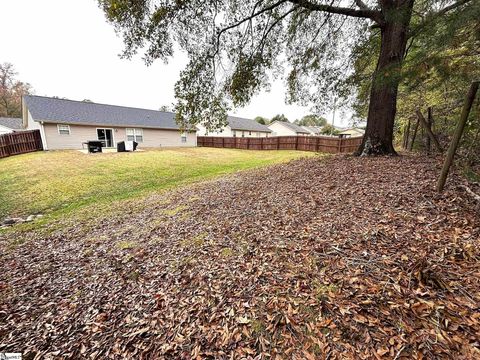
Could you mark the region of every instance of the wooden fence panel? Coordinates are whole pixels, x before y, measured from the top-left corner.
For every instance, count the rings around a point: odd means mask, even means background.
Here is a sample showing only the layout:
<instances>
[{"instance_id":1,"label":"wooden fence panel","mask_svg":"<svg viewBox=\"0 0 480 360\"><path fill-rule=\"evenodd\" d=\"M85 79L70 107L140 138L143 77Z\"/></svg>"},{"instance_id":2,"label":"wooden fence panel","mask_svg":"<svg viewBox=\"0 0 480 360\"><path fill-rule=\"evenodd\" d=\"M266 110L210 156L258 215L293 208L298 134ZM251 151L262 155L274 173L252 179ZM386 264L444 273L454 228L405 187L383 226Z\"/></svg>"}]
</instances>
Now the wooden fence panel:
<instances>
[{"instance_id":1,"label":"wooden fence panel","mask_svg":"<svg viewBox=\"0 0 480 360\"><path fill-rule=\"evenodd\" d=\"M197 139L197 146L202 147L233 148L241 149L262 150L295 150L319 152L334 153L350 153L355 151L360 145L362 141L362 137L346 138L319 136L283 136L264 138L218 137L199 136Z\"/></svg>"},{"instance_id":2,"label":"wooden fence panel","mask_svg":"<svg viewBox=\"0 0 480 360\"><path fill-rule=\"evenodd\" d=\"M262 138L263 146L262 150L278 150L279 148L279 137L270 137L268 138Z\"/></svg>"},{"instance_id":3,"label":"wooden fence panel","mask_svg":"<svg viewBox=\"0 0 480 360\"><path fill-rule=\"evenodd\" d=\"M0 158L41 150L43 149L40 132L39 130L35 130L31 131L23 131L0 135Z\"/></svg>"},{"instance_id":4,"label":"wooden fence panel","mask_svg":"<svg viewBox=\"0 0 480 360\"><path fill-rule=\"evenodd\" d=\"M342 150L342 152L348 153L353 152L357 150L361 143L363 138L361 137L356 137L354 138L347 138L343 139Z\"/></svg>"}]
</instances>

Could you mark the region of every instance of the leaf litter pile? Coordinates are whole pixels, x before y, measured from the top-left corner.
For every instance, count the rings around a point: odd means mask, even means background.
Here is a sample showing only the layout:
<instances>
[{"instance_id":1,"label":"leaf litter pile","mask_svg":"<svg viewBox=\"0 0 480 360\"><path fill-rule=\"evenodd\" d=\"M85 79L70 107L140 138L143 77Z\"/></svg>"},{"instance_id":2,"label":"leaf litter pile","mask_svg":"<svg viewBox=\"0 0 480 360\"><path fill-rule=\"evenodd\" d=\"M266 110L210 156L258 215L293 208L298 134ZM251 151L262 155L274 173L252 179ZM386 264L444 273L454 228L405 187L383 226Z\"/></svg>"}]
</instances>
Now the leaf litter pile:
<instances>
[{"instance_id":1,"label":"leaf litter pile","mask_svg":"<svg viewBox=\"0 0 480 360\"><path fill-rule=\"evenodd\" d=\"M336 156L326 159L310 158L243 173L130 202L127 212L99 218L80 225L66 222L64 227L47 235L36 233L0 235L0 351L22 352L24 358L233 359L434 359L443 358L480 359L480 233L478 207L460 187L461 178L453 178L443 195L433 191L439 163L434 159L412 156L366 159ZM20 236L26 237L19 246L7 245Z\"/></svg>"}]
</instances>

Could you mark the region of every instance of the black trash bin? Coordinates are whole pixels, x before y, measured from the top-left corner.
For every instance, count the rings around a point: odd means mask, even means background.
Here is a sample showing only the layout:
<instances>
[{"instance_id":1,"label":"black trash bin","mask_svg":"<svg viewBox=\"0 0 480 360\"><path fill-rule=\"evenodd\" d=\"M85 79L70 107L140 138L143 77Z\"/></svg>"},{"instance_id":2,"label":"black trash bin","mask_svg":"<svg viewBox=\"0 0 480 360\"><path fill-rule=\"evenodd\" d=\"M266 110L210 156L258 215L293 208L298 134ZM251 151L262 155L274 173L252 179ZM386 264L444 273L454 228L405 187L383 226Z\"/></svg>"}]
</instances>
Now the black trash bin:
<instances>
[{"instance_id":1,"label":"black trash bin","mask_svg":"<svg viewBox=\"0 0 480 360\"><path fill-rule=\"evenodd\" d=\"M117 152L126 152L125 142L123 141L117 143Z\"/></svg>"},{"instance_id":2,"label":"black trash bin","mask_svg":"<svg viewBox=\"0 0 480 360\"><path fill-rule=\"evenodd\" d=\"M103 145L101 141L89 141L87 142L88 152L91 153L101 153L102 151L102 145Z\"/></svg>"}]
</instances>

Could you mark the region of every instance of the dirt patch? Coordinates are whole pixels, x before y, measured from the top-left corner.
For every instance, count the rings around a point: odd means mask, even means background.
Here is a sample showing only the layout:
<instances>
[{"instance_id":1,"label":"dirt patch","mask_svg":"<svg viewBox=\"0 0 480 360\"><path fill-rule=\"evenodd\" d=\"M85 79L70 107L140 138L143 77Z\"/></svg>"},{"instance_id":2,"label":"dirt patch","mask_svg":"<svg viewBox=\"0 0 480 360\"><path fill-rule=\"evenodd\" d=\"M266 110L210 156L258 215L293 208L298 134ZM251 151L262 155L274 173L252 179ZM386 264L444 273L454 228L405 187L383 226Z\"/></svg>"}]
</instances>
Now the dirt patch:
<instances>
[{"instance_id":1,"label":"dirt patch","mask_svg":"<svg viewBox=\"0 0 480 360\"><path fill-rule=\"evenodd\" d=\"M479 358L480 242L479 217L471 198L453 186L456 179L441 196L433 191L439 163L429 158L408 157L363 159L344 157L326 159L307 159L238 174L132 203L131 214L114 216L78 226L70 225L48 236L31 233L23 235L29 239L16 247L7 247L15 234L0 235L2 269L0 276L0 351L23 352L25 356L77 358L246 358L250 357L295 358Z\"/></svg>"}]
</instances>

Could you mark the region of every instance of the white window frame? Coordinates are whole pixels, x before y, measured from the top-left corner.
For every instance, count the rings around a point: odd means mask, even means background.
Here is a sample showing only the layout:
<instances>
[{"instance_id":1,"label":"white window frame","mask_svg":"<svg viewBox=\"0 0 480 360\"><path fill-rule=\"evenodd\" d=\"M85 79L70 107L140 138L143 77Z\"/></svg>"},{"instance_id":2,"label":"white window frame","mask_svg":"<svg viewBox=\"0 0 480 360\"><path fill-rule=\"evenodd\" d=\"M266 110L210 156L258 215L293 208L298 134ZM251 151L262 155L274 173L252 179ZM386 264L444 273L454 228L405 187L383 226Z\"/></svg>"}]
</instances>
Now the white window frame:
<instances>
[{"instance_id":1,"label":"white window frame","mask_svg":"<svg viewBox=\"0 0 480 360\"><path fill-rule=\"evenodd\" d=\"M141 128L126 128L126 140L128 141L132 141L128 139L129 136L133 136L133 141L134 141L138 143L143 143L144 141L144 136L143 129ZM127 131L132 130L133 134L134 135L129 135ZM138 141L138 136L139 136L143 139L140 141Z\"/></svg>"},{"instance_id":2,"label":"white window frame","mask_svg":"<svg viewBox=\"0 0 480 360\"><path fill-rule=\"evenodd\" d=\"M183 132L185 133L181 133L181 142L183 143L187 143L187 133Z\"/></svg>"},{"instance_id":3,"label":"white window frame","mask_svg":"<svg viewBox=\"0 0 480 360\"><path fill-rule=\"evenodd\" d=\"M59 136L60 135L67 135L65 136L71 135L71 132L70 125L66 124L57 124L57 128ZM68 133L62 133L62 131L68 131Z\"/></svg>"}]
</instances>

